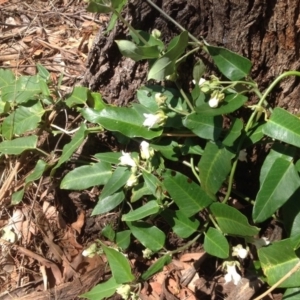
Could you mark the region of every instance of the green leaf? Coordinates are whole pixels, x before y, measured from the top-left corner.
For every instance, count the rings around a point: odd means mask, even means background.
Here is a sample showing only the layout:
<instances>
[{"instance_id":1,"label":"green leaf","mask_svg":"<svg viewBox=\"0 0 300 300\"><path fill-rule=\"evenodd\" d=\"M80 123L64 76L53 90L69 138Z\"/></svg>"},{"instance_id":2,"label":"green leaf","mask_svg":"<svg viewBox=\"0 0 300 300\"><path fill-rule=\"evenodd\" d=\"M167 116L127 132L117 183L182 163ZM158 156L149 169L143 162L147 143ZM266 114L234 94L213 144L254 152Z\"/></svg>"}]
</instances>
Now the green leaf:
<instances>
[{"instance_id":1,"label":"green leaf","mask_svg":"<svg viewBox=\"0 0 300 300\"><path fill-rule=\"evenodd\" d=\"M146 185L151 192L158 200L163 200L161 199L165 197L162 194L162 184L158 178L152 174L147 172L143 171L143 177Z\"/></svg>"},{"instance_id":2,"label":"green leaf","mask_svg":"<svg viewBox=\"0 0 300 300\"><path fill-rule=\"evenodd\" d=\"M48 70L42 65L40 64L36 64L36 65L38 72L39 76L44 80L46 81L49 80L50 76L50 74Z\"/></svg>"},{"instance_id":3,"label":"green leaf","mask_svg":"<svg viewBox=\"0 0 300 300\"><path fill-rule=\"evenodd\" d=\"M125 198L123 191L121 191L114 194L110 195L103 199L98 201L97 205L95 207L92 212L92 216L102 214L110 211L119 205Z\"/></svg>"},{"instance_id":4,"label":"green leaf","mask_svg":"<svg viewBox=\"0 0 300 300\"><path fill-rule=\"evenodd\" d=\"M247 59L229 50L221 47L210 46L206 45L208 51L221 73L229 79L233 81L236 81L241 79L248 75L250 71L252 66L251 62Z\"/></svg>"},{"instance_id":5,"label":"green leaf","mask_svg":"<svg viewBox=\"0 0 300 300\"><path fill-rule=\"evenodd\" d=\"M281 108L276 107L273 112L270 118L263 128L263 133L271 137L295 146L300 147L300 132L298 128L300 128L300 120L297 116L293 115Z\"/></svg>"},{"instance_id":6,"label":"green leaf","mask_svg":"<svg viewBox=\"0 0 300 300\"><path fill-rule=\"evenodd\" d=\"M270 170L272 166L277 158L282 158L290 162L292 162L294 155L295 157L296 151L295 147L293 147L289 145L284 145L277 142L272 145L272 148L269 153L265 159L261 169L259 180L261 185L270 171Z\"/></svg>"},{"instance_id":7,"label":"green leaf","mask_svg":"<svg viewBox=\"0 0 300 300\"><path fill-rule=\"evenodd\" d=\"M253 210L253 220L256 222L263 222L268 218L272 216L272 214L286 202L300 186L300 179L295 167L292 163L283 158L277 158L274 162L266 176L265 180L263 182L257 195Z\"/></svg>"},{"instance_id":8,"label":"green leaf","mask_svg":"<svg viewBox=\"0 0 300 300\"><path fill-rule=\"evenodd\" d=\"M117 14L113 13L111 17L110 21L107 28L104 33L105 34L109 33L114 27L116 22L118 19L118 18ZM112 1L112 3L115 2L117 3L113 4L114 7L117 12L120 13L122 10L124 6L127 2L127 0L119 0L115 1Z\"/></svg>"},{"instance_id":9,"label":"green leaf","mask_svg":"<svg viewBox=\"0 0 300 300\"><path fill-rule=\"evenodd\" d=\"M147 248L155 252L159 251L164 245L165 241L165 236L164 232L163 232L155 226L151 226L151 225L145 222L141 221L135 221L133 222L126 222L131 231L131 232L141 243L143 245Z\"/></svg>"},{"instance_id":10,"label":"green leaf","mask_svg":"<svg viewBox=\"0 0 300 300\"><path fill-rule=\"evenodd\" d=\"M259 228L249 225L247 218L241 213L236 209L225 204L218 203L214 203L210 205L210 210L217 222L220 228L224 234L228 234L242 236L253 236L259 233Z\"/></svg>"},{"instance_id":11,"label":"green leaf","mask_svg":"<svg viewBox=\"0 0 300 300\"><path fill-rule=\"evenodd\" d=\"M111 241L114 241L115 237L116 234L114 230L110 224L108 224L101 230L101 234L105 237Z\"/></svg>"},{"instance_id":12,"label":"green leaf","mask_svg":"<svg viewBox=\"0 0 300 300\"><path fill-rule=\"evenodd\" d=\"M127 181L131 175L131 171L126 167L117 167L112 175L104 187L102 191L99 199L100 201L116 192L125 185Z\"/></svg>"},{"instance_id":13,"label":"green leaf","mask_svg":"<svg viewBox=\"0 0 300 300\"><path fill-rule=\"evenodd\" d=\"M130 245L130 239L131 231L129 230L125 230L123 231L117 232L116 237L116 243L118 246L120 248L124 250L128 248Z\"/></svg>"},{"instance_id":14,"label":"green leaf","mask_svg":"<svg viewBox=\"0 0 300 300\"><path fill-rule=\"evenodd\" d=\"M148 216L158 213L160 209L160 207L157 202L158 201L152 200L140 207L122 216L122 221L137 221L142 219Z\"/></svg>"},{"instance_id":15,"label":"green leaf","mask_svg":"<svg viewBox=\"0 0 300 300\"><path fill-rule=\"evenodd\" d=\"M170 59L174 61L180 56L183 54L188 44L188 39L189 39L187 31L183 31L180 35L173 38L170 42L166 51L165 56L169 57Z\"/></svg>"},{"instance_id":16,"label":"green leaf","mask_svg":"<svg viewBox=\"0 0 300 300\"><path fill-rule=\"evenodd\" d=\"M284 239L286 240L277 241L267 247L263 247L258 250L258 255L263 271L267 278L267 281L270 286L274 285L278 281L290 271L291 271L294 266L300 262L299 258L293 250L290 239ZM283 288L299 287L300 277L300 270L298 270L279 285L278 287Z\"/></svg>"},{"instance_id":17,"label":"green leaf","mask_svg":"<svg viewBox=\"0 0 300 300\"><path fill-rule=\"evenodd\" d=\"M132 282L135 278L131 271L130 263L129 262L123 254L112 248L106 247L102 242L101 244L103 249L107 257L114 280L115 279L116 283L122 284L124 283L128 283Z\"/></svg>"},{"instance_id":18,"label":"green leaf","mask_svg":"<svg viewBox=\"0 0 300 300\"><path fill-rule=\"evenodd\" d=\"M101 300L105 298L108 298L113 295L116 291L116 289L120 287L122 285L118 283L117 284L114 277L111 277L109 280L103 283L99 284L95 286L88 292L81 295L80 296L80 297L85 298L92 300L99 299L97 300Z\"/></svg>"},{"instance_id":19,"label":"green leaf","mask_svg":"<svg viewBox=\"0 0 300 300\"><path fill-rule=\"evenodd\" d=\"M66 105L71 108L72 107L76 105L82 105L86 104L87 99L89 91L88 88L79 86L75 86L71 94L65 101Z\"/></svg>"},{"instance_id":20,"label":"green leaf","mask_svg":"<svg viewBox=\"0 0 300 300\"><path fill-rule=\"evenodd\" d=\"M214 228L210 227L205 235L204 244L204 248L207 253L213 256L224 259L228 258L229 254L229 245L227 240L222 233L218 230Z\"/></svg>"},{"instance_id":21,"label":"green leaf","mask_svg":"<svg viewBox=\"0 0 300 300\"><path fill-rule=\"evenodd\" d=\"M200 224L200 222L194 218L193 217L189 218L185 216L182 212L178 210L174 211L169 209L165 209L161 214L163 217L172 228L172 229L176 235L177 234L180 238L187 238L193 234L198 228Z\"/></svg>"},{"instance_id":22,"label":"green leaf","mask_svg":"<svg viewBox=\"0 0 300 300\"><path fill-rule=\"evenodd\" d=\"M163 269L163 267L171 262L172 258L169 254L166 254L155 261L155 263L150 266L147 271L142 274L141 279L145 281L149 279L152 276Z\"/></svg>"},{"instance_id":23,"label":"green leaf","mask_svg":"<svg viewBox=\"0 0 300 300\"><path fill-rule=\"evenodd\" d=\"M75 134L72 139L70 143L66 144L63 148L63 150L58 162L52 170L51 173L52 176L54 172L57 168L58 168L71 157L75 150L76 151L82 143L85 137L86 133L86 125L82 123L79 129Z\"/></svg>"},{"instance_id":24,"label":"green leaf","mask_svg":"<svg viewBox=\"0 0 300 300\"><path fill-rule=\"evenodd\" d=\"M160 53L160 52L157 46L138 46L134 43L130 41L124 40L115 40L120 51L123 56L128 57L134 60L134 61L138 61L146 59L151 59L158 58Z\"/></svg>"},{"instance_id":25,"label":"green leaf","mask_svg":"<svg viewBox=\"0 0 300 300\"><path fill-rule=\"evenodd\" d=\"M6 87L6 89L2 91L2 97L4 101L13 102L13 101L19 104L27 102L29 100L35 100L40 93L41 93L40 82L42 80L43 80L40 76L36 75L34 76L23 76L19 77L13 85L9 87Z\"/></svg>"},{"instance_id":26,"label":"green leaf","mask_svg":"<svg viewBox=\"0 0 300 300\"><path fill-rule=\"evenodd\" d=\"M11 86L15 81L15 77L12 71L10 70L0 69L0 89L2 89L4 87ZM3 93L2 96L3 98ZM4 99L3 100L4 102Z\"/></svg>"},{"instance_id":27,"label":"green leaf","mask_svg":"<svg viewBox=\"0 0 300 300\"><path fill-rule=\"evenodd\" d=\"M171 170L167 170L163 175L163 183L168 192L183 214L189 217L197 213L212 203L213 200L206 194L200 186L187 177L180 173Z\"/></svg>"},{"instance_id":28,"label":"green leaf","mask_svg":"<svg viewBox=\"0 0 300 300\"><path fill-rule=\"evenodd\" d=\"M234 155L223 146L220 144L216 144L212 142L207 142L203 155L198 165L201 183L203 189L209 193L214 194L219 190L231 169L231 160Z\"/></svg>"},{"instance_id":29,"label":"green leaf","mask_svg":"<svg viewBox=\"0 0 300 300\"><path fill-rule=\"evenodd\" d=\"M99 185L103 185L107 183L112 173L110 164L102 162L97 163L90 165L82 166L75 169L69 172L63 179L60 185L60 189L65 189L82 190L94 186Z\"/></svg>"},{"instance_id":30,"label":"green leaf","mask_svg":"<svg viewBox=\"0 0 300 300\"><path fill-rule=\"evenodd\" d=\"M162 81L165 80L166 76L173 74L175 70L175 63L172 59L165 55L155 61L151 67L148 73L147 80L153 79L158 81Z\"/></svg>"},{"instance_id":31,"label":"green leaf","mask_svg":"<svg viewBox=\"0 0 300 300\"><path fill-rule=\"evenodd\" d=\"M222 142L222 144L228 147L232 147L237 139L239 138L242 133L243 126L243 122L239 119L235 118L233 118L232 123L226 136Z\"/></svg>"},{"instance_id":32,"label":"green leaf","mask_svg":"<svg viewBox=\"0 0 300 300\"><path fill-rule=\"evenodd\" d=\"M131 200L132 203L135 202L143 197L143 196L147 195L151 195L152 194L151 192L145 183L143 182L133 187L132 191Z\"/></svg>"},{"instance_id":33,"label":"green leaf","mask_svg":"<svg viewBox=\"0 0 300 300\"><path fill-rule=\"evenodd\" d=\"M47 163L44 161L40 159L37 163L33 171L30 175L26 177L25 182L27 184L36 180L40 179L40 178L48 167L49 167Z\"/></svg>"},{"instance_id":34,"label":"green leaf","mask_svg":"<svg viewBox=\"0 0 300 300\"><path fill-rule=\"evenodd\" d=\"M300 287L296 287L294 288L290 288L286 289L286 290L283 296L282 300L299 300L300 296Z\"/></svg>"},{"instance_id":35,"label":"green leaf","mask_svg":"<svg viewBox=\"0 0 300 300\"><path fill-rule=\"evenodd\" d=\"M137 45L141 46L145 45L136 34L136 32L146 40L149 46L158 46L158 47L160 51L164 49L164 44L161 40L156 38L151 34L142 30L136 30L134 31L130 31L130 35L131 35L133 40Z\"/></svg>"},{"instance_id":36,"label":"green leaf","mask_svg":"<svg viewBox=\"0 0 300 300\"><path fill-rule=\"evenodd\" d=\"M195 110L197 113L201 113L207 116L215 116L227 114L235 111L244 105L248 99L246 96L239 94L231 94L226 96L224 100L220 103L219 107L215 108L211 108L208 104L209 103L205 103L196 107Z\"/></svg>"},{"instance_id":37,"label":"green leaf","mask_svg":"<svg viewBox=\"0 0 300 300\"><path fill-rule=\"evenodd\" d=\"M117 131L128 137L142 137L145 139L151 139L160 136L163 130L149 130L145 127L143 125L145 118L144 116L138 113L135 109L122 107L107 107L99 112L96 120L94 120L108 130L113 131Z\"/></svg>"},{"instance_id":38,"label":"green leaf","mask_svg":"<svg viewBox=\"0 0 300 300\"><path fill-rule=\"evenodd\" d=\"M11 141L4 141L0 143L0 153L4 154L13 155L18 155L22 153L23 151L28 150L35 149L36 147L38 137L34 135L30 135L32 136L29 136L17 138Z\"/></svg>"},{"instance_id":39,"label":"green leaf","mask_svg":"<svg viewBox=\"0 0 300 300\"><path fill-rule=\"evenodd\" d=\"M94 156L102 162L106 162L108 163L117 165L120 161L119 158L120 158L122 154L118 152L108 152L106 153L98 153L94 155Z\"/></svg>"},{"instance_id":40,"label":"green leaf","mask_svg":"<svg viewBox=\"0 0 300 300\"><path fill-rule=\"evenodd\" d=\"M246 148L253 145L258 142L264 137L264 133L262 132L264 125L264 123L259 123L253 127L247 132L246 137L243 143L243 147Z\"/></svg>"},{"instance_id":41,"label":"green leaf","mask_svg":"<svg viewBox=\"0 0 300 300\"><path fill-rule=\"evenodd\" d=\"M28 131L36 129L45 111L39 101L35 103L27 106L19 106L13 113L6 117L2 124L2 132L3 136L7 139L11 139L15 135L20 135Z\"/></svg>"},{"instance_id":42,"label":"green leaf","mask_svg":"<svg viewBox=\"0 0 300 300\"><path fill-rule=\"evenodd\" d=\"M11 197L11 203L12 205L16 205L20 203L22 201L24 194L24 189L20 189L22 190L13 193Z\"/></svg>"},{"instance_id":43,"label":"green leaf","mask_svg":"<svg viewBox=\"0 0 300 300\"><path fill-rule=\"evenodd\" d=\"M179 145L176 141L170 141L172 142L166 141L161 141L161 144L150 144L150 148L151 147L155 150L160 152L162 156L169 160L174 161L178 161L179 156L181 156L181 152L180 151L181 149Z\"/></svg>"},{"instance_id":44,"label":"green leaf","mask_svg":"<svg viewBox=\"0 0 300 300\"><path fill-rule=\"evenodd\" d=\"M292 246L294 250L298 249L300 246L300 207L299 203L300 195L300 190L298 189L283 206L281 212L282 210L282 219L287 236L290 237Z\"/></svg>"},{"instance_id":45,"label":"green leaf","mask_svg":"<svg viewBox=\"0 0 300 300\"><path fill-rule=\"evenodd\" d=\"M110 6L106 5L104 1L102 0L91 0L88 5L87 7L87 11L92 12L104 13L108 13L112 12L112 8Z\"/></svg>"},{"instance_id":46,"label":"green leaf","mask_svg":"<svg viewBox=\"0 0 300 300\"><path fill-rule=\"evenodd\" d=\"M223 120L222 116L208 116L204 114L193 113L189 115L183 120L183 125L189 129L198 136L205 139L217 140L219 137L222 131Z\"/></svg>"}]
</instances>

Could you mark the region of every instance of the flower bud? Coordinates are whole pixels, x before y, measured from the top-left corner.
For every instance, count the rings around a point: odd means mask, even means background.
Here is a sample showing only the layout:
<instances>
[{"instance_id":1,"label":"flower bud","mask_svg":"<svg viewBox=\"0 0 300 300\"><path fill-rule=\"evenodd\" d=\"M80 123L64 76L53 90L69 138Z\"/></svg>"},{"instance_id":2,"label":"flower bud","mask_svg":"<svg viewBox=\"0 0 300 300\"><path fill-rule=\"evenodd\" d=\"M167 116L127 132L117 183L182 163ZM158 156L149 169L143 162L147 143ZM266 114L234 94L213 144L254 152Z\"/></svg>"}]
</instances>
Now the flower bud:
<instances>
[{"instance_id":1,"label":"flower bud","mask_svg":"<svg viewBox=\"0 0 300 300\"><path fill-rule=\"evenodd\" d=\"M157 39L161 39L160 38L162 34L160 33L162 32L157 29L153 29L151 33L152 36Z\"/></svg>"},{"instance_id":2,"label":"flower bud","mask_svg":"<svg viewBox=\"0 0 300 300\"><path fill-rule=\"evenodd\" d=\"M144 141L140 144L140 148L141 154L142 159L147 160L148 160L152 157L154 156L154 151L153 149L148 146L150 146L148 142Z\"/></svg>"},{"instance_id":3,"label":"flower bud","mask_svg":"<svg viewBox=\"0 0 300 300\"><path fill-rule=\"evenodd\" d=\"M148 127L148 129L149 129L155 126L155 125L160 126L164 125L165 121L167 118L167 117L163 111L161 109L154 114L143 114L145 118L145 121L143 122L143 126Z\"/></svg>"}]
</instances>

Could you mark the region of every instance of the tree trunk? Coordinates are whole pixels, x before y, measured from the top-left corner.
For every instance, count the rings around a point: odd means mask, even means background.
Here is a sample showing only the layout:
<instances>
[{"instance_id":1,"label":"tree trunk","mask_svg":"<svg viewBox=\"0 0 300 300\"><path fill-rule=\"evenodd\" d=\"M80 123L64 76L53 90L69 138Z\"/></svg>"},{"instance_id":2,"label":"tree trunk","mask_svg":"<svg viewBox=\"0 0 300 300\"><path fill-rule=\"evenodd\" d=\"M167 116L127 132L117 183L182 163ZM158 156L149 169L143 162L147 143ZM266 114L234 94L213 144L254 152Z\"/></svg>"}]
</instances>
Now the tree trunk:
<instances>
[{"instance_id":1,"label":"tree trunk","mask_svg":"<svg viewBox=\"0 0 300 300\"><path fill-rule=\"evenodd\" d=\"M248 58L253 62L251 77L257 81L262 91L279 75L286 70L299 70L300 63L299 58L300 36L300 0L251 0L247 1L237 0L155 0L154 2L191 33L198 38L202 37L211 45L223 46ZM146 82L147 63L136 63L129 59L122 57L118 50L114 40L128 38L128 31L120 23L107 37L100 31L90 52L87 63L87 71L82 80L82 84L100 92L109 103L120 105L125 105L134 98L135 91L141 84ZM124 16L130 21L134 28L150 32L154 28L160 29L166 42L181 32L173 24L166 20L144 0L131 0L124 11ZM271 95L269 101L294 112L300 107L299 95L300 91L299 78L289 77L281 82ZM191 68L194 61L187 60Z\"/></svg>"}]
</instances>

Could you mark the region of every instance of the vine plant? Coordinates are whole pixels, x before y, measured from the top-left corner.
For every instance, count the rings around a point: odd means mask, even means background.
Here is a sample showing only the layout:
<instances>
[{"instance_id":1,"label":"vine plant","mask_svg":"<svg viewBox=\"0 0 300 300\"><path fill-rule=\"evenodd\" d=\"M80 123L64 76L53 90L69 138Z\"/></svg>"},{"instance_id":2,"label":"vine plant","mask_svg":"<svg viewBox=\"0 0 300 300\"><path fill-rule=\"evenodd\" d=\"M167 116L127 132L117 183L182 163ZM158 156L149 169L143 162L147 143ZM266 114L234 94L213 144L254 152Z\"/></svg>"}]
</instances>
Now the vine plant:
<instances>
[{"instance_id":1,"label":"vine plant","mask_svg":"<svg viewBox=\"0 0 300 300\"><path fill-rule=\"evenodd\" d=\"M103 299L117 292L123 295L124 299L138 297L134 290L140 282L148 279L170 262L173 254L182 250L169 251L165 246L166 234L155 225L158 218L163 218L177 236L187 240L186 249L201 237L205 252L224 261L223 266L226 281L233 280L236 284L241 278L237 257L244 259L248 254L248 244L257 245L257 259L255 263L257 274L265 273L263 279L273 288L279 286L286 289L286 296L300 292L300 279L298 250L300 246L300 188L299 170L300 122L299 117L279 107L272 109L267 103L268 96L274 87L287 76L300 76L300 72L288 71L278 76L265 91L261 92L256 82L251 79L251 61L224 48L210 45L203 39L198 40L163 12L166 17L177 25L183 31L165 46L157 29L150 33L134 29L120 14L127 0L91 0L88 6L89 11L113 14L107 32L113 28L118 19L127 26L132 39L116 41L121 54L136 61L149 60L148 79L157 83L140 87L135 94L139 103L133 103L128 107L118 107L106 104L98 93L93 93L83 87L75 87L72 93L63 101L55 101L49 87L50 76L46 69L38 65L38 75L15 78L11 71L0 70L1 114L6 117L2 121L0 151L2 155L18 155L33 148L42 154L33 171L26 179L24 188L13 194L12 205L20 202L28 185L41 177L50 168L52 177L58 168L66 162L90 133L106 130L111 132L124 142L131 141L139 145L139 152L99 153L95 155L97 162L78 167L68 173L60 183L60 189L82 190L97 186L103 186L99 200L93 211L93 215L104 214L119 207L121 211L120 220L127 229L121 231L109 225L104 228L102 235L115 243L117 248L108 247L99 240L82 253L89 256L104 250L113 275L108 281L100 284L82 296L91 299ZM65 145L60 158L50 161L44 158L50 156L37 148L38 136L25 134L38 127L43 117L53 106L58 107L58 103L78 110L85 121L73 132L71 142ZM246 150L257 144L270 144L270 149L262 165L259 178L259 191L253 200L234 189L235 171L240 160L245 160ZM179 82L178 66L189 56L196 52L209 55L220 72L220 77L207 74L201 58L196 62L193 69L194 88L190 91L184 91ZM143 252L145 259L155 255L159 258L150 268L138 277L133 275L128 259L121 252L129 247L133 236L146 248ZM260 237L260 224L272 218L282 221L287 238L270 243ZM228 201L233 193L253 205L252 216L246 216ZM252 111L247 121L234 117L234 112L243 107ZM48 123L59 132L67 133L61 129L48 116ZM167 88L158 82L173 81L176 88ZM252 94L256 95L257 103L250 106L247 99ZM181 164L185 166L186 173L168 166ZM241 239L240 245L235 245L233 237ZM224 128L224 118L230 123Z\"/></svg>"}]
</instances>

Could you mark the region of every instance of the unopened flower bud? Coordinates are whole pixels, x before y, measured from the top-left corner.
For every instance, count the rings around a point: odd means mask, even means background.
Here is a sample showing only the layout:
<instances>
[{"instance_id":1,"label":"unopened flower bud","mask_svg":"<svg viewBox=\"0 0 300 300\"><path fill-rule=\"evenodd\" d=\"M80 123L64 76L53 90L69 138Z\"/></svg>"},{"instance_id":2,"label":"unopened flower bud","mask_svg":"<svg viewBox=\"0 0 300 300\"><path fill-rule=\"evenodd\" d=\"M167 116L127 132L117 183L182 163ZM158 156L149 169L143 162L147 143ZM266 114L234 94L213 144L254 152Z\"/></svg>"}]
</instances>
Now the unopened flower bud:
<instances>
[{"instance_id":1,"label":"unopened flower bud","mask_svg":"<svg viewBox=\"0 0 300 300\"><path fill-rule=\"evenodd\" d=\"M162 32L157 29L153 29L151 33L152 36L157 39L161 39L160 38L162 34L160 33Z\"/></svg>"}]
</instances>

